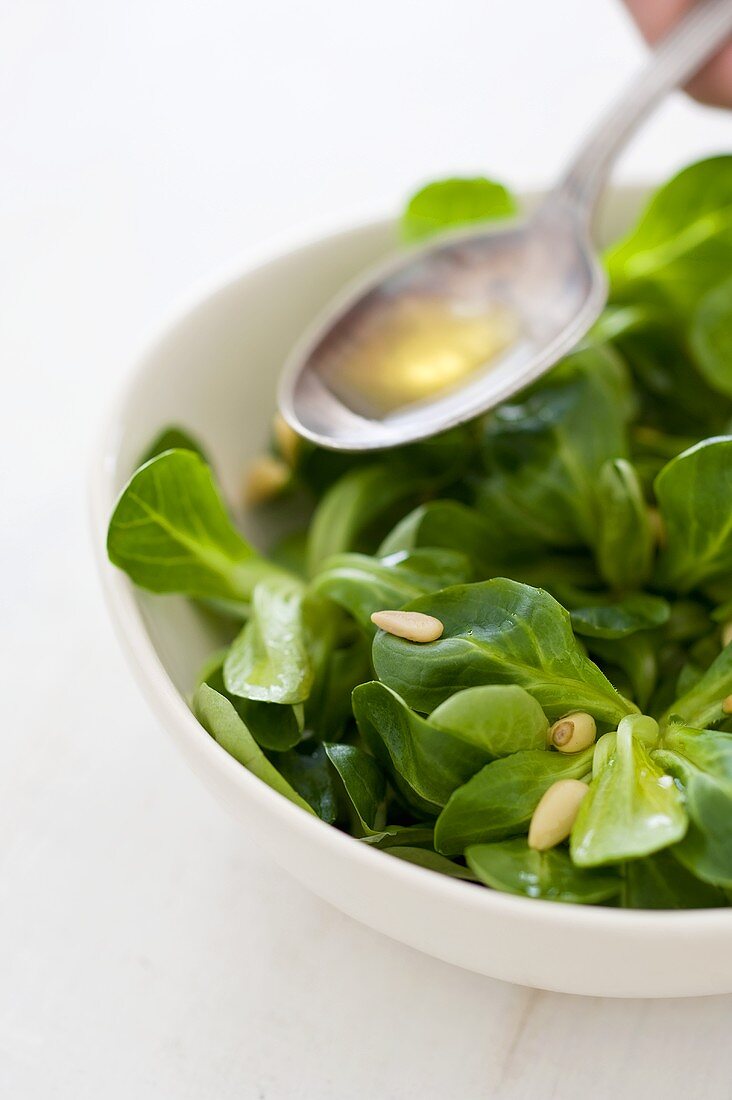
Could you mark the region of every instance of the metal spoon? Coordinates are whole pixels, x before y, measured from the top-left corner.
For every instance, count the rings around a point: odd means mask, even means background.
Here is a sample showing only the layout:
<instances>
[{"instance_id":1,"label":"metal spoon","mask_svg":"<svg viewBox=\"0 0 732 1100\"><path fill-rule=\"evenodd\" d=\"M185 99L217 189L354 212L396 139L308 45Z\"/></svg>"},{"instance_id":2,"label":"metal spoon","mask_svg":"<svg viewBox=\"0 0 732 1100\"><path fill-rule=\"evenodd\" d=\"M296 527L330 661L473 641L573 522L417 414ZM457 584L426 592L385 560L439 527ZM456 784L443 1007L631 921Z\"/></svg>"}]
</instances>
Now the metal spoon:
<instances>
[{"instance_id":1,"label":"metal spoon","mask_svg":"<svg viewBox=\"0 0 732 1100\"><path fill-rule=\"evenodd\" d=\"M372 271L344 291L304 336L286 362L279 388L279 406L285 418L298 433L325 447L355 452L388 447L424 438L477 416L534 381L576 345L600 314L607 297L606 280L595 253L590 235L593 212L611 166L630 136L666 93L692 76L732 32L732 0L701 0L654 51L650 63L598 125L558 183L529 220L447 235Z\"/></svg>"}]
</instances>

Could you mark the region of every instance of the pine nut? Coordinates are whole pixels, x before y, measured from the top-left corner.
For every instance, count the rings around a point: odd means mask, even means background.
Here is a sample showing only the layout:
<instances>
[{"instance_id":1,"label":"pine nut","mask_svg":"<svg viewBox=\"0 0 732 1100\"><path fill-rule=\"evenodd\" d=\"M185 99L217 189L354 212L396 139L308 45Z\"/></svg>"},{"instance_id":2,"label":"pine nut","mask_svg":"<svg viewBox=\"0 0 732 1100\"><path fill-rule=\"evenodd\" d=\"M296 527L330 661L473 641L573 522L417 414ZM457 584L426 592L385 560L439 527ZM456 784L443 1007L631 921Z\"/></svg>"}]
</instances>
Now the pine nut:
<instances>
[{"instance_id":1,"label":"pine nut","mask_svg":"<svg viewBox=\"0 0 732 1100\"><path fill-rule=\"evenodd\" d=\"M302 440L278 411L273 418L272 427L273 434L277 449L284 460L290 467L294 466Z\"/></svg>"},{"instance_id":2,"label":"pine nut","mask_svg":"<svg viewBox=\"0 0 732 1100\"><path fill-rule=\"evenodd\" d=\"M594 718L586 712L573 712L566 715L551 726L549 733L549 743L562 753L571 754L579 752L593 744L596 738L597 730Z\"/></svg>"},{"instance_id":3,"label":"pine nut","mask_svg":"<svg viewBox=\"0 0 732 1100\"><path fill-rule=\"evenodd\" d=\"M244 491L244 501L247 506L255 506L263 503L278 495L287 483L290 476L290 471L287 465L280 460L264 454L254 461L249 468L246 477Z\"/></svg>"},{"instance_id":4,"label":"pine nut","mask_svg":"<svg viewBox=\"0 0 732 1100\"><path fill-rule=\"evenodd\" d=\"M587 793L589 787L584 783L575 779L558 780L544 793L535 810L531 820L528 836L528 844L532 849L544 851L556 846L569 836L579 810L580 805Z\"/></svg>"},{"instance_id":5,"label":"pine nut","mask_svg":"<svg viewBox=\"0 0 732 1100\"><path fill-rule=\"evenodd\" d=\"M721 634L723 647L725 647L732 643L732 620L729 620L723 624Z\"/></svg>"},{"instance_id":6,"label":"pine nut","mask_svg":"<svg viewBox=\"0 0 732 1100\"><path fill-rule=\"evenodd\" d=\"M443 623L438 619L432 616L416 612L389 610L382 610L371 614L371 621L378 627L388 633L407 640L422 643L426 643L434 641L441 637L444 629Z\"/></svg>"},{"instance_id":7,"label":"pine nut","mask_svg":"<svg viewBox=\"0 0 732 1100\"><path fill-rule=\"evenodd\" d=\"M732 695L728 695L722 702L722 710L724 714L728 715L732 715Z\"/></svg>"}]
</instances>

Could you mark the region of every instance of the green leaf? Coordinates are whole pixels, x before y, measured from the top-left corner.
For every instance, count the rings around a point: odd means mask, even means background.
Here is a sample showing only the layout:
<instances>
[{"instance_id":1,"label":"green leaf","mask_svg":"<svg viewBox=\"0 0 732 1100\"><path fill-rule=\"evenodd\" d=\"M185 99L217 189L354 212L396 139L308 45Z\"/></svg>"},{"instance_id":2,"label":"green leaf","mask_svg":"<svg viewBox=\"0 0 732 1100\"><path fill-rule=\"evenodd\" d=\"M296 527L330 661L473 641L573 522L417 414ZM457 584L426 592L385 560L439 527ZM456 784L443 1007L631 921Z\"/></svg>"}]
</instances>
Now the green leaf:
<instances>
[{"instance_id":1,"label":"green leaf","mask_svg":"<svg viewBox=\"0 0 732 1100\"><path fill-rule=\"evenodd\" d=\"M623 726L624 734L629 731L633 739L650 750L655 749L659 743L660 733L659 723L651 716L646 714L634 714L623 720Z\"/></svg>"},{"instance_id":2,"label":"green leaf","mask_svg":"<svg viewBox=\"0 0 732 1100\"><path fill-rule=\"evenodd\" d=\"M686 807L691 823L688 834L675 850L678 857L691 872L703 880L727 889L732 890L732 826L732 802L729 783L719 781L716 777L700 773L693 776L687 772L685 787L686 791Z\"/></svg>"},{"instance_id":3,"label":"green leaf","mask_svg":"<svg viewBox=\"0 0 732 1100\"><path fill-rule=\"evenodd\" d=\"M589 337L593 342L602 343L615 343L629 333L633 333L644 330L659 317L663 316L662 311L653 310L645 303L638 303L630 305L624 303L618 304L609 303L605 308L597 321L590 330Z\"/></svg>"},{"instance_id":4,"label":"green leaf","mask_svg":"<svg viewBox=\"0 0 732 1100\"><path fill-rule=\"evenodd\" d=\"M593 747L580 753L568 755L553 752L532 750L521 751L488 764L453 794L439 816L435 828L435 848L444 855L460 855L471 845L508 838L526 832L535 809L545 791L558 780L572 778L581 779L589 775L592 765Z\"/></svg>"},{"instance_id":5,"label":"green leaf","mask_svg":"<svg viewBox=\"0 0 732 1100\"><path fill-rule=\"evenodd\" d=\"M630 413L628 376L623 363L611 348L599 346L583 349L562 362L546 379L513 402L499 406L488 420L485 438L485 458L488 476L479 486L476 503L491 523L512 555L545 547L569 548L596 543L598 519L597 481L601 469L608 460L625 456L628 448L627 427Z\"/></svg>"},{"instance_id":6,"label":"green leaf","mask_svg":"<svg viewBox=\"0 0 732 1100\"><path fill-rule=\"evenodd\" d=\"M712 611L710 616L713 621L719 623L724 624L732 621L732 598L729 598L723 603ZM701 628L698 633L702 633Z\"/></svg>"},{"instance_id":7,"label":"green leaf","mask_svg":"<svg viewBox=\"0 0 732 1100\"><path fill-rule=\"evenodd\" d=\"M409 706L428 713L459 689L487 684L517 684L529 692L552 720L573 709L586 710L598 719L615 723L635 708L617 693L601 672L582 652L572 631L568 612L544 591L502 578L451 588L408 604L408 609L435 616L445 625L441 639L423 646L380 632L374 640L373 659L378 678L401 695Z\"/></svg>"},{"instance_id":8,"label":"green leaf","mask_svg":"<svg viewBox=\"0 0 732 1100\"><path fill-rule=\"evenodd\" d=\"M681 840L687 828L687 819L680 793L673 781L652 759L644 742L633 735L634 720L632 716L619 724L614 751L591 783L588 795L581 804L571 835L571 858L578 866L589 867L615 863L648 855Z\"/></svg>"},{"instance_id":9,"label":"green leaf","mask_svg":"<svg viewBox=\"0 0 732 1100\"><path fill-rule=\"evenodd\" d=\"M709 613L705 606L695 601L687 599L676 600L671 607L669 619L664 634L667 639L684 642L693 641L709 631ZM712 612L711 618L716 619L716 613Z\"/></svg>"},{"instance_id":10,"label":"green leaf","mask_svg":"<svg viewBox=\"0 0 732 1100\"><path fill-rule=\"evenodd\" d=\"M430 870L456 878L471 881L476 881L475 877L469 869L458 864L435 852L428 849L403 846L395 846L385 850L390 855L403 860Z\"/></svg>"},{"instance_id":11,"label":"green leaf","mask_svg":"<svg viewBox=\"0 0 732 1100\"><path fill-rule=\"evenodd\" d=\"M613 588L624 590L640 588L648 579L651 573L654 550L654 540L639 478L633 466L624 459L613 459L606 462L600 470L597 486L598 524L595 547L598 569L603 579Z\"/></svg>"},{"instance_id":12,"label":"green leaf","mask_svg":"<svg viewBox=\"0 0 732 1100\"><path fill-rule=\"evenodd\" d=\"M630 320L614 339L614 344L633 373L639 422L635 433L639 451L634 458L638 467L651 455L669 459L695 442L699 435L715 434L724 428L725 409L729 404L705 384L688 350L685 336L686 320L677 310L667 304L651 305L646 303L620 308L620 314L631 314ZM691 437L681 442L678 436Z\"/></svg>"},{"instance_id":13,"label":"green leaf","mask_svg":"<svg viewBox=\"0 0 732 1100\"><path fill-rule=\"evenodd\" d=\"M350 470L331 486L321 499L311 522L308 535L307 562L310 575L317 573L324 561L336 554L357 548L358 538L367 527L396 504L409 500L417 494L422 483L417 477L408 477L403 469L397 469L387 464L376 464Z\"/></svg>"},{"instance_id":14,"label":"green leaf","mask_svg":"<svg viewBox=\"0 0 732 1100\"><path fill-rule=\"evenodd\" d=\"M592 762L592 779L596 778L602 771L609 761L615 750L617 738L616 730L602 735L596 742Z\"/></svg>"},{"instance_id":15,"label":"green leaf","mask_svg":"<svg viewBox=\"0 0 732 1100\"><path fill-rule=\"evenodd\" d=\"M707 882L732 889L732 733L716 730L695 729L688 726L672 725L664 734L664 747L654 753L654 758L683 784L690 827L682 842L674 848L674 854L693 874Z\"/></svg>"},{"instance_id":16,"label":"green leaf","mask_svg":"<svg viewBox=\"0 0 732 1100\"><path fill-rule=\"evenodd\" d=\"M511 217L518 213L515 201L505 187L500 184L482 177L472 178L455 178L438 181L426 185L411 198L402 219L402 235L406 241L420 240L446 229L493 219Z\"/></svg>"},{"instance_id":17,"label":"green leaf","mask_svg":"<svg viewBox=\"0 0 732 1100\"><path fill-rule=\"evenodd\" d=\"M655 483L655 491L666 531L666 544L659 560L658 579L660 584L684 592L732 572L732 507L732 436L706 439L670 461L659 474Z\"/></svg>"},{"instance_id":18,"label":"green leaf","mask_svg":"<svg viewBox=\"0 0 732 1100\"><path fill-rule=\"evenodd\" d=\"M546 748L549 724L540 706L532 696L516 685L491 685L465 689L451 696L430 714L430 724L483 748L495 759L521 750Z\"/></svg>"},{"instance_id":19,"label":"green leaf","mask_svg":"<svg viewBox=\"0 0 732 1100\"><path fill-rule=\"evenodd\" d=\"M621 674L625 674L628 680L627 689L623 689L625 693L630 695L639 708L645 708L655 689L658 676L658 642L654 635L646 631L637 631L615 638L606 638L595 635L586 635L587 648L594 658L599 659L606 674L610 676L615 684L621 682Z\"/></svg>"},{"instance_id":20,"label":"green leaf","mask_svg":"<svg viewBox=\"0 0 732 1100\"><path fill-rule=\"evenodd\" d=\"M729 276L732 265L732 156L721 156L705 160L686 168L656 192L634 230L622 241L609 250L606 259L614 296L625 300L651 298L682 314L688 314L706 291Z\"/></svg>"},{"instance_id":21,"label":"green leaf","mask_svg":"<svg viewBox=\"0 0 732 1100\"><path fill-rule=\"evenodd\" d=\"M216 661L202 675L201 681L227 699L232 705L243 722L259 745L264 748L276 751L285 751L293 747L301 740L302 734L301 726L294 708L289 705L282 705L267 703L229 695L225 688L223 676L223 663L225 654L221 654Z\"/></svg>"},{"instance_id":22,"label":"green leaf","mask_svg":"<svg viewBox=\"0 0 732 1100\"><path fill-rule=\"evenodd\" d=\"M384 850L399 846L418 847L432 849L434 834L433 824L420 824L413 825L386 825L383 830L361 837L362 841L372 847Z\"/></svg>"},{"instance_id":23,"label":"green leaf","mask_svg":"<svg viewBox=\"0 0 732 1100\"><path fill-rule=\"evenodd\" d=\"M592 638L618 639L634 634L639 631L653 629L667 623L670 613L670 605L665 599L645 593L632 593L623 598L614 599L610 597L604 601L573 609L570 614L572 626L576 633Z\"/></svg>"},{"instance_id":24,"label":"green leaf","mask_svg":"<svg viewBox=\"0 0 732 1100\"><path fill-rule=\"evenodd\" d=\"M309 813L315 812L312 808L282 776L266 757L229 701L203 683L197 690L194 700L194 713L203 727L226 751L266 784Z\"/></svg>"},{"instance_id":25,"label":"green leaf","mask_svg":"<svg viewBox=\"0 0 732 1100\"><path fill-rule=\"evenodd\" d=\"M377 558L351 553L336 555L323 563L322 571L317 575L311 585L311 591L332 600L352 615L372 636L376 629L370 621L371 613L385 609L398 609L418 596L469 580L472 574L470 563L465 555L453 550L427 549L400 552Z\"/></svg>"},{"instance_id":26,"label":"green leaf","mask_svg":"<svg viewBox=\"0 0 732 1100\"><path fill-rule=\"evenodd\" d=\"M192 451L210 466L211 465L203 448L199 441L184 429L174 424L166 428L157 435L137 463L138 467L169 450L185 450Z\"/></svg>"},{"instance_id":27,"label":"green leaf","mask_svg":"<svg viewBox=\"0 0 732 1100\"><path fill-rule=\"evenodd\" d=\"M369 640L360 633L349 644L336 646L329 636L330 624L320 623L320 631L310 631L318 636L318 648L322 651L317 662L318 670L313 687L304 708L306 724L319 739L330 741L342 738L347 725L352 724L351 693L358 684L370 679L372 675Z\"/></svg>"},{"instance_id":28,"label":"green leaf","mask_svg":"<svg viewBox=\"0 0 732 1100\"><path fill-rule=\"evenodd\" d=\"M724 906L728 904L721 890L698 879L674 857L675 848L659 852L644 859L629 861L625 867L622 897L623 907L638 909L692 909Z\"/></svg>"},{"instance_id":29,"label":"green leaf","mask_svg":"<svg viewBox=\"0 0 732 1100\"><path fill-rule=\"evenodd\" d=\"M268 552L268 559L284 571L305 579L307 575L306 555L307 551L307 529L299 529L287 533L270 546Z\"/></svg>"},{"instance_id":30,"label":"green leaf","mask_svg":"<svg viewBox=\"0 0 732 1100\"><path fill-rule=\"evenodd\" d=\"M353 710L361 735L373 754L391 774L395 785L417 808L426 813L436 813L445 803L453 791L484 765L491 755L488 749L469 739L436 727L413 712L396 693L381 683L373 682L357 686L352 695Z\"/></svg>"},{"instance_id":31,"label":"green leaf","mask_svg":"<svg viewBox=\"0 0 732 1100\"><path fill-rule=\"evenodd\" d=\"M215 485L209 468L198 455L190 451L177 450L166 452L138 469L120 496L109 525L107 547L110 560L127 573L137 586L159 593L179 593L198 598L248 600L256 583L277 570L259 556L234 528Z\"/></svg>"},{"instance_id":32,"label":"green leaf","mask_svg":"<svg viewBox=\"0 0 732 1100\"><path fill-rule=\"evenodd\" d=\"M329 824L333 824L336 820L338 811L337 795L333 777L324 748L321 744L304 742L297 748L276 756L274 762L279 772L291 786L312 808L318 816Z\"/></svg>"},{"instance_id":33,"label":"green leaf","mask_svg":"<svg viewBox=\"0 0 732 1100\"><path fill-rule=\"evenodd\" d=\"M678 676L677 687L677 693L683 695L692 690L702 677L705 671L703 667L690 660L682 666ZM682 717L679 715L674 715L674 717Z\"/></svg>"},{"instance_id":34,"label":"green leaf","mask_svg":"<svg viewBox=\"0 0 732 1100\"><path fill-rule=\"evenodd\" d=\"M451 485L473 467L477 450L474 425L467 424L440 433L425 440L394 448L380 454L378 465L388 464L398 480L426 478L440 484ZM368 452L356 453L329 451L301 439L296 460L296 476L298 481L318 498L322 498L334 483L350 472L375 466L374 455Z\"/></svg>"},{"instance_id":35,"label":"green leaf","mask_svg":"<svg viewBox=\"0 0 732 1100\"><path fill-rule=\"evenodd\" d=\"M616 897L620 891L621 885L619 877L610 870L586 870L575 867L565 848L556 848L543 852L530 849L523 837L496 843L473 845L464 852L469 866L481 881L491 888L516 895L580 904L598 904Z\"/></svg>"},{"instance_id":36,"label":"green leaf","mask_svg":"<svg viewBox=\"0 0 732 1100\"><path fill-rule=\"evenodd\" d=\"M705 635L697 639L688 647L687 652L689 660L697 665L703 673L710 670L712 665L721 657L723 642L718 631L713 626ZM718 666L720 672L723 670Z\"/></svg>"},{"instance_id":37,"label":"green leaf","mask_svg":"<svg viewBox=\"0 0 732 1100\"><path fill-rule=\"evenodd\" d=\"M689 339L698 368L712 389L732 398L732 279L728 279L720 285L713 287L701 300L693 316Z\"/></svg>"},{"instance_id":38,"label":"green leaf","mask_svg":"<svg viewBox=\"0 0 732 1100\"><path fill-rule=\"evenodd\" d=\"M269 703L286 704L301 703L307 699L313 683L313 668L308 651L305 629L304 610L305 587L298 579L280 575L258 584L253 593L251 617L232 644L224 663L224 682L227 691L234 695Z\"/></svg>"},{"instance_id":39,"label":"green leaf","mask_svg":"<svg viewBox=\"0 0 732 1100\"><path fill-rule=\"evenodd\" d=\"M709 668L698 677L688 691L675 701L667 710L664 716L664 721L668 722L672 716L677 716L690 726L704 728L717 724L726 717L723 707L724 700L732 693L732 643L722 650Z\"/></svg>"},{"instance_id":40,"label":"green leaf","mask_svg":"<svg viewBox=\"0 0 732 1100\"><path fill-rule=\"evenodd\" d=\"M437 813L454 789L493 757L487 744L487 731L473 730L464 733L441 728L411 711L395 693L380 683L373 682L359 686L353 696L354 713L365 741L391 771L393 782L412 803L427 813Z\"/></svg>"},{"instance_id":41,"label":"green leaf","mask_svg":"<svg viewBox=\"0 0 732 1100\"><path fill-rule=\"evenodd\" d=\"M376 827L377 815L384 800L386 789L384 774L374 759L357 746L335 743L324 743L323 747L328 758L338 774L363 831L373 831Z\"/></svg>"},{"instance_id":42,"label":"green leaf","mask_svg":"<svg viewBox=\"0 0 732 1100\"><path fill-rule=\"evenodd\" d=\"M569 610L600 602L617 603L618 595L609 593L601 594L596 590L601 582L594 565L589 556L581 552L572 554L563 552L554 554L542 552L541 556L532 560L514 559L510 566L512 579L549 591L557 601Z\"/></svg>"},{"instance_id":43,"label":"green leaf","mask_svg":"<svg viewBox=\"0 0 732 1100\"><path fill-rule=\"evenodd\" d=\"M386 537L379 549L379 555L389 555L399 552L412 552L419 548L440 548L464 553L476 566L488 572L492 572L496 563L502 560L507 550L501 534L489 520L476 510L456 501L436 500L419 506L403 518Z\"/></svg>"}]
</instances>

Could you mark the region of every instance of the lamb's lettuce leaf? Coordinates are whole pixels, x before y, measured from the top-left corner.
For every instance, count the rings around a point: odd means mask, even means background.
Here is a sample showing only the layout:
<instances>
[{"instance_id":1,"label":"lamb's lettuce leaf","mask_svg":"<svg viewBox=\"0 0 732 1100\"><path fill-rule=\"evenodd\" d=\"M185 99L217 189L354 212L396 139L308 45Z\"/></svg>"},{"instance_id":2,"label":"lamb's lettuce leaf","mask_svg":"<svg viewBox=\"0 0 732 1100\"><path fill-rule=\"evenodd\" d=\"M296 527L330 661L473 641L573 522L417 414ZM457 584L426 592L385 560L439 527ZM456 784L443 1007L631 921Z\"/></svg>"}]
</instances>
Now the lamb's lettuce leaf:
<instances>
[{"instance_id":1,"label":"lamb's lettuce leaf","mask_svg":"<svg viewBox=\"0 0 732 1100\"><path fill-rule=\"evenodd\" d=\"M225 653L219 655L201 675L200 682L206 684L229 701L258 744L264 749L282 752L294 747L302 738L302 708L259 701L232 695L225 688L223 673L223 664Z\"/></svg>"},{"instance_id":2,"label":"lamb's lettuce leaf","mask_svg":"<svg viewBox=\"0 0 732 1100\"><path fill-rule=\"evenodd\" d=\"M436 814L457 787L461 785L491 758L491 751L477 739L439 728L412 711L396 693L382 683L372 682L358 686L353 693L353 710L362 737L373 754L390 773L394 784L417 808L426 813Z\"/></svg>"},{"instance_id":3,"label":"lamb's lettuce leaf","mask_svg":"<svg viewBox=\"0 0 732 1100\"><path fill-rule=\"evenodd\" d=\"M330 824L334 824L338 816L338 795L337 786L323 745L313 741L304 741L296 748L284 753L273 755L273 762L281 776L301 796L320 818Z\"/></svg>"},{"instance_id":4,"label":"lamb's lettuce leaf","mask_svg":"<svg viewBox=\"0 0 732 1100\"><path fill-rule=\"evenodd\" d=\"M715 286L701 299L693 316L689 340L699 370L709 385L716 391L732 398L732 277Z\"/></svg>"},{"instance_id":5,"label":"lamb's lettuce leaf","mask_svg":"<svg viewBox=\"0 0 732 1100\"><path fill-rule=\"evenodd\" d=\"M515 200L503 185L483 177L469 178L455 178L437 181L426 185L411 198L402 217L401 228L404 239L408 241L418 241L447 229L493 219L510 217L518 213Z\"/></svg>"},{"instance_id":6,"label":"lamb's lettuce leaf","mask_svg":"<svg viewBox=\"0 0 732 1100\"><path fill-rule=\"evenodd\" d=\"M655 192L639 222L627 237L608 251L606 258L614 298L625 302L646 300L665 306L679 314L688 315L703 295L712 287L727 279L732 268L732 156L726 155L707 159L686 168Z\"/></svg>"},{"instance_id":7,"label":"lamb's lettuce leaf","mask_svg":"<svg viewBox=\"0 0 732 1100\"><path fill-rule=\"evenodd\" d=\"M690 822L687 834L674 849L674 854L693 874L706 882L728 889L732 888L732 733L716 730L697 729L681 724L672 724L665 734L662 748L654 752L654 758L680 781L684 789L685 803Z\"/></svg>"},{"instance_id":8,"label":"lamb's lettuce leaf","mask_svg":"<svg viewBox=\"0 0 732 1100\"><path fill-rule=\"evenodd\" d=\"M684 836L688 823L681 795L672 778L652 759L643 737L635 735L635 718L631 716L620 723L612 752L591 782L588 795L581 804L571 835L571 858L580 867L594 867L643 857L677 842Z\"/></svg>"},{"instance_id":9,"label":"lamb's lettuce leaf","mask_svg":"<svg viewBox=\"0 0 732 1100\"><path fill-rule=\"evenodd\" d=\"M302 581L283 575L259 583L253 591L251 617L230 647L223 666L224 682L228 693L249 699L278 704L297 704L306 701L313 685L314 671L308 647L306 615L306 591Z\"/></svg>"},{"instance_id":10,"label":"lamb's lettuce leaf","mask_svg":"<svg viewBox=\"0 0 732 1100\"><path fill-rule=\"evenodd\" d=\"M688 871L675 855L677 849L671 848L657 853L644 859L630 861L624 866L622 896L623 907L641 909L689 909L719 907L727 904L723 890L704 882Z\"/></svg>"},{"instance_id":11,"label":"lamb's lettuce leaf","mask_svg":"<svg viewBox=\"0 0 732 1100\"><path fill-rule=\"evenodd\" d=\"M487 476L477 488L477 504L514 554L544 547L568 548L595 544L599 518L598 479L605 462L625 457L628 450L627 426L632 409L627 371L613 350L599 345L577 352L553 370L547 379L516 401L500 406L487 422L484 447Z\"/></svg>"},{"instance_id":12,"label":"lamb's lettuce leaf","mask_svg":"<svg viewBox=\"0 0 732 1100\"><path fill-rule=\"evenodd\" d=\"M429 849L423 848L413 848L405 846L394 846L387 849L389 854L412 864L456 878L471 881L476 881L476 877L470 869Z\"/></svg>"},{"instance_id":13,"label":"lamb's lettuce leaf","mask_svg":"<svg viewBox=\"0 0 732 1100\"><path fill-rule=\"evenodd\" d=\"M433 711L429 718L431 725L452 733L487 750L494 759L525 749L539 749L547 747L548 721L540 706L530 694L517 685L486 685L462 690L452 695Z\"/></svg>"},{"instance_id":14,"label":"lamb's lettuce leaf","mask_svg":"<svg viewBox=\"0 0 732 1100\"><path fill-rule=\"evenodd\" d=\"M158 434L137 462L138 467L169 450L188 450L198 454L205 463L211 465L201 442L185 429L176 425L170 425Z\"/></svg>"},{"instance_id":15,"label":"lamb's lettuce leaf","mask_svg":"<svg viewBox=\"0 0 732 1100\"><path fill-rule=\"evenodd\" d=\"M610 587L620 590L635 590L643 586L649 579L653 565L654 541L648 508L645 502L639 477L633 465L625 459L608 459L600 469L597 484L597 509L598 525L596 534L595 553L599 572Z\"/></svg>"},{"instance_id":16,"label":"lamb's lettuce leaf","mask_svg":"<svg viewBox=\"0 0 732 1100\"><path fill-rule=\"evenodd\" d=\"M666 534L658 570L658 582L665 587L681 592L701 587L732 573L732 509L729 502L732 498L732 435L702 441L672 460L662 469L655 482L655 490Z\"/></svg>"},{"instance_id":17,"label":"lamb's lettuce leaf","mask_svg":"<svg viewBox=\"0 0 732 1100\"><path fill-rule=\"evenodd\" d=\"M670 613L670 605L664 598L646 593L631 593L624 597L594 598L588 593L588 603L571 609L571 623L576 634L591 638L617 639L662 626L668 621Z\"/></svg>"},{"instance_id":18,"label":"lamb's lettuce leaf","mask_svg":"<svg viewBox=\"0 0 732 1100\"><path fill-rule=\"evenodd\" d=\"M216 741L234 758L262 781L304 810L314 814L314 809L277 770L260 748L230 702L207 685L203 684L198 688L194 701L194 712L201 724Z\"/></svg>"},{"instance_id":19,"label":"lamb's lettuce leaf","mask_svg":"<svg viewBox=\"0 0 732 1100\"><path fill-rule=\"evenodd\" d=\"M501 528L477 510L457 501L443 500L433 500L421 505L406 515L385 538L378 551L379 555L390 555L401 552L411 552L419 548L437 548L464 553L484 575L494 572L511 551Z\"/></svg>"},{"instance_id":20,"label":"lamb's lettuce leaf","mask_svg":"<svg viewBox=\"0 0 732 1100\"><path fill-rule=\"evenodd\" d=\"M384 774L374 758L355 745L335 743L325 743L323 747L328 758L336 771L359 822L362 832L372 832L377 829L378 818L386 792L386 786Z\"/></svg>"},{"instance_id":21,"label":"lamb's lettuce leaf","mask_svg":"<svg viewBox=\"0 0 732 1100\"><path fill-rule=\"evenodd\" d=\"M189 450L171 450L152 459L136 471L120 495L109 525L107 547L110 560L126 572L137 586L159 593L177 593L201 599L248 600L257 582L279 571L261 557L235 529L213 480L210 469L197 453Z\"/></svg>"},{"instance_id":22,"label":"lamb's lettuce leaf","mask_svg":"<svg viewBox=\"0 0 732 1100\"><path fill-rule=\"evenodd\" d=\"M371 613L385 609L397 609L421 595L470 580L473 573L468 557L458 551L438 549L419 549L412 551L404 551L378 557L353 553L338 554L326 560L311 586L311 591L332 600L352 615L369 634L373 635L376 629L371 622Z\"/></svg>"},{"instance_id":23,"label":"lamb's lettuce leaf","mask_svg":"<svg viewBox=\"0 0 732 1100\"><path fill-rule=\"evenodd\" d=\"M454 793L439 816L435 828L435 848L445 855L460 855L471 845L508 838L527 833L532 814L546 790L559 780L589 778L592 765L593 747L579 753L568 755L547 751L525 750L489 763Z\"/></svg>"},{"instance_id":24,"label":"lamb's lettuce leaf","mask_svg":"<svg viewBox=\"0 0 732 1100\"><path fill-rule=\"evenodd\" d=\"M445 626L440 640L420 646L380 631L374 640L373 657L376 674L414 709L428 713L459 689L488 684L516 684L532 694L551 720L572 709L586 710L598 719L614 723L636 708L617 693L608 680L583 652L573 634L568 612L544 591L504 578L450 588L410 603L408 609L436 616Z\"/></svg>"},{"instance_id":25,"label":"lamb's lettuce leaf","mask_svg":"<svg viewBox=\"0 0 732 1100\"><path fill-rule=\"evenodd\" d=\"M465 855L468 865L480 881L493 889L522 896L583 904L598 904L615 898L621 891L621 878L611 869L582 869L575 866L565 848L556 848L541 852L529 848L524 837L494 843L473 845L467 849Z\"/></svg>"},{"instance_id":26,"label":"lamb's lettuce leaf","mask_svg":"<svg viewBox=\"0 0 732 1100\"><path fill-rule=\"evenodd\" d=\"M359 467L346 473L329 488L318 504L308 532L307 559L309 574L314 575L321 567L323 562L334 555L359 548L359 537L371 524L397 504L409 503L419 492L420 485L424 485L424 479L415 479L385 463L375 463L364 467Z\"/></svg>"},{"instance_id":27,"label":"lamb's lettuce leaf","mask_svg":"<svg viewBox=\"0 0 732 1100\"><path fill-rule=\"evenodd\" d=\"M724 702L732 693L732 642L720 652L708 669L699 671L693 678L687 691L670 705L665 715L665 720L669 721L676 716L688 725L703 728L717 724L725 718Z\"/></svg>"}]
</instances>

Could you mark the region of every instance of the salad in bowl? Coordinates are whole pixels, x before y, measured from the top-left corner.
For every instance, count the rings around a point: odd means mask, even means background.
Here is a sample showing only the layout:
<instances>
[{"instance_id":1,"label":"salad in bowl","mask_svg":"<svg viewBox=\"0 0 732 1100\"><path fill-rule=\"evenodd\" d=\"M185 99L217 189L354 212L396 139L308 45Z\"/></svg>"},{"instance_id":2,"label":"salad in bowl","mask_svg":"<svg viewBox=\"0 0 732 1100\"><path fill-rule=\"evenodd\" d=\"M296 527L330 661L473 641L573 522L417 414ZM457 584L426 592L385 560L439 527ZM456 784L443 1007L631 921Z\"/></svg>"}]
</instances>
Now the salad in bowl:
<instances>
[{"instance_id":1,"label":"salad in bowl","mask_svg":"<svg viewBox=\"0 0 732 1100\"><path fill-rule=\"evenodd\" d=\"M225 501L205 444L184 425L160 425L109 518L107 555L140 589L188 597L221 638L189 692L202 732L285 799L388 856L509 894L568 903L637 909L696 909L728 906L732 896L732 155L692 164L655 193L632 232L609 248L605 260L611 288L606 311L580 347L531 388L481 419L424 442L369 455L334 454L300 439L276 416L269 449L247 471L245 508L256 510L270 538L255 548L239 530L237 501ZM401 220L407 242L482 219L512 216L516 203L505 188L487 179L433 183L413 197Z\"/></svg>"}]
</instances>

